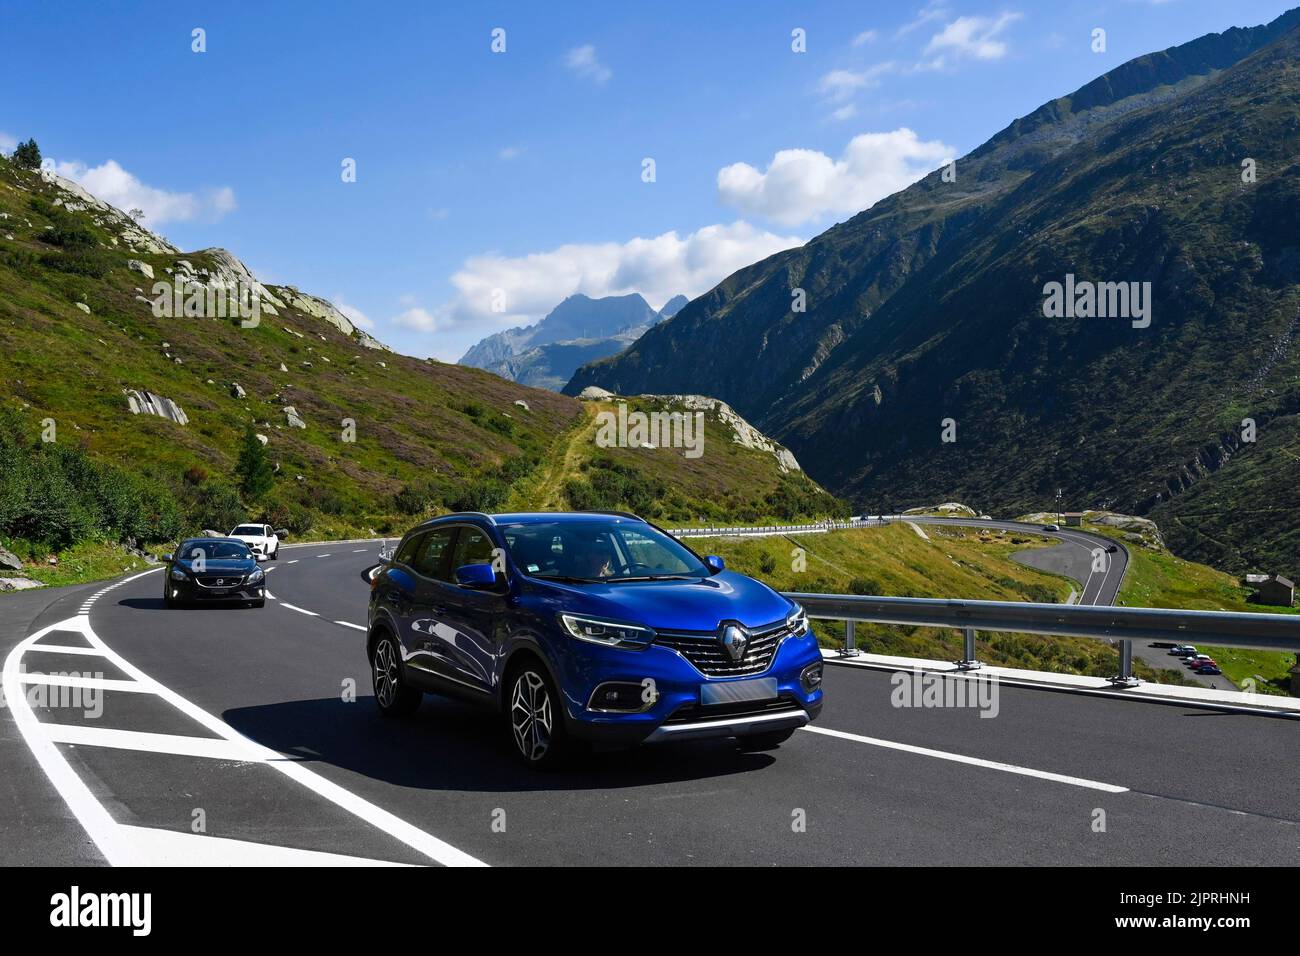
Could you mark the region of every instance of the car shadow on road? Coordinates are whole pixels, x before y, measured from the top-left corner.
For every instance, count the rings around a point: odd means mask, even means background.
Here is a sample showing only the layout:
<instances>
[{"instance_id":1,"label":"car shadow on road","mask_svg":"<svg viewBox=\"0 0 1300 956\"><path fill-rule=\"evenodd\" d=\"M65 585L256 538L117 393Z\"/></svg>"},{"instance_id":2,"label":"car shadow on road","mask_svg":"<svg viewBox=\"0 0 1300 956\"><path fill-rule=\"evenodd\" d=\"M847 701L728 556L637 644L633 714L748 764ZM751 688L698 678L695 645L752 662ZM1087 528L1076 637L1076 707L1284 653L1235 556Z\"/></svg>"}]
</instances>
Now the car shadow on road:
<instances>
[{"instance_id":1,"label":"car shadow on road","mask_svg":"<svg viewBox=\"0 0 1300 956\"><path fill-rule=\"evenodd\" d=\"M488 711L445 698L427 697L418 712L409 719L386 719L378 715L372 696L364 696L349 704L338 698L303 700L226 710L221 717L234 729L265 746L301 760L304 764L327 763L401 787L478 792L512 792L625 788L717 777L760 770L775 762L770 753L742 753L728 740L680 742L578 756L569 767L553 772L535 772L521 765L509 746L502 718Z\"/></svg>"},{"instance_id":2,"label":"car shadow on road","mask_svg":"<svg viewBox=\"0 0 1300 956\"><path fill-rule=\"evenodd\" d=\"M222 601L206 600L200 605L193 604L168 607L162 598L124 598L117 602L118 606L141 610L184 611L190 611L210 609L217 610L231 610L248 609L248 601Z\"/></svg>"}]
</instances>

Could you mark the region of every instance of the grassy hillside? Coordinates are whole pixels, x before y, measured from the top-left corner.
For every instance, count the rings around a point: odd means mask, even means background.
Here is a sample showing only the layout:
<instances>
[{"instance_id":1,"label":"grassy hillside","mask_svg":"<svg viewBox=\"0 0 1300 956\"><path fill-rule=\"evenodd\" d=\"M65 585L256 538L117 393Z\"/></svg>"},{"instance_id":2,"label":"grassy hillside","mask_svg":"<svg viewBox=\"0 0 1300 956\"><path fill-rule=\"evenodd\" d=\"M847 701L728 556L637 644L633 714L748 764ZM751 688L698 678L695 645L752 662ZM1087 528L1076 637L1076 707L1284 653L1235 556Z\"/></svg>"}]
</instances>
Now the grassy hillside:
<instances>
[{"instance_id":1,"label":"grassy hillside","mask_svg":"<svg viewBox=\"0 0 1300 956\"><path fill-rule=\"evenodd\" d=\"M1062 603L1075 586L1070 580L1017 564L1009 559L1014 552L1056 543L1043 537L962 528L926 527L927 541L905 524L775 538L691 538L695 551L722 555L730 567L756 577L781 590ZM984 662L1044 671L1110 676L1117 670L1116 651L1100 641L983 632L977 636L977 654ZM858 646L876 653L956 661L962 654L961 636L954 630L862 624L856 630ZM843 626L835 622L817 622L816 629L824 644L842 646ZM1180 683L1184 675L1173 670L1156 672L1139 663L1138 673L1146 679ZM793 568L795 547L806 551L805 571Z\"/></svg>"},{"instance_id":2,"label":"grassy hillside","mask_svg":"<svg viewBox=\"0 0 1300 956\"><path fill-rule=\"evenodd\" d=\"M503 380L482 370L392 354L346 324L325 320L332 307L281 285L267 288L285 307L263 314L257 328L241 328L238 318L156 317L152 285L188 268L199 280L222 273L225 252L133 251L131 247L163 249L117 212L88 202L0 157L0 545L46 568L48 558L97 542L161 543L206 527L225 530L242 520L263 518L302 539L397 533L422 516L446 510L552 506L635 507L655 516L782 516L765 496L787 486L811 493L799 501L826 513L839 505L801 476L783 480L771 455L733 453L714 423L703 458L689 462L678 453L590 447L589 414L577 400ZM242 491L234 466L248 429L263 436L274 476L269 492ZM188 423L129 411L127 390L148 391L178 404ZM117 558L81 562L84 579L111 570ZM152 269L153 279L127 266L130 259ZM294 427L284 408L291 406L307 427Z\"/></svg>"}]
</instances>

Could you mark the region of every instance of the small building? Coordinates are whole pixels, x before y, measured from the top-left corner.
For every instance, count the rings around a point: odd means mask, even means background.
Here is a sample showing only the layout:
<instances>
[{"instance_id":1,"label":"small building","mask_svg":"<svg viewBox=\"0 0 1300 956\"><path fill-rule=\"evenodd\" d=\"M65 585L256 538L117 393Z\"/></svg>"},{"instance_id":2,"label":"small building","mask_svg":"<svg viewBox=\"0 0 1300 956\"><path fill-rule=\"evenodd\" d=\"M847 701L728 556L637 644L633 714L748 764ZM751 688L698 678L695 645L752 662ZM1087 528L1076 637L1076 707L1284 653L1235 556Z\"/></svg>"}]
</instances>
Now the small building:
<instances>
[{"instance_id":1,"label":"small building","mask_svg":"<svg viewBox=\"0 0 1300 956\"><path fill-rule=\"evenodd\" d=\"M1082 526L1084 514L1080 512L1066 512L1062 515L1065 526Z\"/></svg>"},{"instance_id":2,"label":"small building","mask_svg":"<svg viewBox=\"0 0 1300 956\"><path fill-rule=\"evenodd\" d=\"M1253 592L1249 600L1254 603L1288 607L1293 606L1295 585L1292 581L1278 574L1247 574L1245 580L1246 585L1252 588Z\"/></svg>"}]
</instances>

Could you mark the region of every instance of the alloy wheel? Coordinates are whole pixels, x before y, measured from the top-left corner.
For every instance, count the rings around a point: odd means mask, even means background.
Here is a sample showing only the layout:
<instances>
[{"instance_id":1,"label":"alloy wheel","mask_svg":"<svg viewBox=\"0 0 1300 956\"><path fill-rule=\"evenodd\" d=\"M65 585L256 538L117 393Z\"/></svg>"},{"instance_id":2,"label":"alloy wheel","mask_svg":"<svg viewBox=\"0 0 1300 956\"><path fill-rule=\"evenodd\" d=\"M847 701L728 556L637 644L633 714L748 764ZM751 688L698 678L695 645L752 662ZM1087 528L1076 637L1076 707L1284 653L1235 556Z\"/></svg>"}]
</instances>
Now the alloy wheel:
<instances>
[{"instance_id":1,"label":"alloy wheel","mask_svg":"<svg viewBox=\"0 0 1300 956\"><path fill-rule=\"evenodd\" d=\"M380 641L375 651L373 669L373 680L375 693L380 705L385 708L392 706L397 694L399 675L397 664L391 642L386 639Z\"/></svg>"},{"instance_id":2,"label":"alloy wheel","mask_svg":"<svg viewBox=\"0 0 1300 956\"><path fill-rule=\"evenodd\" d=\"M551 745L552 717L552 705L546 685L542 678L529 669L520 674L515 683L511 703L511 724L516 744L523 755L531 762L537 762L544 758Z\"/></svg>"}]
</instances>

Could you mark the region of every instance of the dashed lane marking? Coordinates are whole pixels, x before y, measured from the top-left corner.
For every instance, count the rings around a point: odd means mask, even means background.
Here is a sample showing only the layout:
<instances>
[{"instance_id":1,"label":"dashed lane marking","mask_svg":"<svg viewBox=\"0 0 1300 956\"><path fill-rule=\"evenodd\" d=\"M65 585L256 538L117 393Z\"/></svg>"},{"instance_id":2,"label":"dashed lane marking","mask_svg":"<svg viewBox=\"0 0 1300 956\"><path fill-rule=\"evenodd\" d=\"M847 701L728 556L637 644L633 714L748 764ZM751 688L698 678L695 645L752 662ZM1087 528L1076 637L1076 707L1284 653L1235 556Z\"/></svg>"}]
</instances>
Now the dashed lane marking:
<instances>
[{"instance_id":1,"label":"dashed lane marking","mask_svg":"<svg viewBox=\"0 0 1300 956\"><path fill-rule=\"evenodd\" d=\"M366 627L348 622L344 621L334 621L333 623L337 625L362 631L367 631Z\"/></svg>"},{"instance_id":2,"label":"dashed lane marking","mask_svg":"<svg viewBox=\"0 0 1300 956\"><path fill-rule=\"evenodd\" d=\"M309 616L316 617L320 616L317 612L312 611L301 608L280 599L279 603L281 607Z\"/></svg>"}]
</instances>

